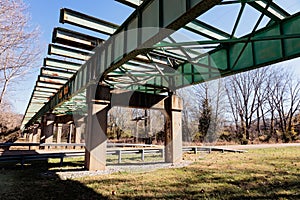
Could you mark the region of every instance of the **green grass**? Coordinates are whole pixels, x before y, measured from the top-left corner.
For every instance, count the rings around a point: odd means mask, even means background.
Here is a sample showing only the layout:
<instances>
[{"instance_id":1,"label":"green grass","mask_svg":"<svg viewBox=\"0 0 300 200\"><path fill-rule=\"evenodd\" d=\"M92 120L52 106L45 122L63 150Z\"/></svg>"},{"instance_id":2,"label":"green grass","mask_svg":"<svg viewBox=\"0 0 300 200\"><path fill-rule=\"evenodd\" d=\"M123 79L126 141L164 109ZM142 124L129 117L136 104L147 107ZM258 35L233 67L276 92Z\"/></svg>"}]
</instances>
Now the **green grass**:
<instances>
[{"instance_id":1,"label":"green grass","mask_svg":"<svg viewBox=\"0 0 300 200\"><path fill-rule=\"evenodd\" d=\"M116 199L283 199L300 199L300 151L299 147L288 147L286 148L279 148L251 150L247 153L213 153L201 157L190 154L185 155L185 159L195 160L195 163L187 167L174 169L162 169L150 172L128 173L128 172L82 178L74 180L61 180L52 172L59 169L57 161L53 160L47 164L39 162L26 166L26 170L21 170L17 167L11 169L0 170L0 199ZM74 159L69 159L62 170L75 170L82 165L82 160Z\"/></svg>"}]
</instances>

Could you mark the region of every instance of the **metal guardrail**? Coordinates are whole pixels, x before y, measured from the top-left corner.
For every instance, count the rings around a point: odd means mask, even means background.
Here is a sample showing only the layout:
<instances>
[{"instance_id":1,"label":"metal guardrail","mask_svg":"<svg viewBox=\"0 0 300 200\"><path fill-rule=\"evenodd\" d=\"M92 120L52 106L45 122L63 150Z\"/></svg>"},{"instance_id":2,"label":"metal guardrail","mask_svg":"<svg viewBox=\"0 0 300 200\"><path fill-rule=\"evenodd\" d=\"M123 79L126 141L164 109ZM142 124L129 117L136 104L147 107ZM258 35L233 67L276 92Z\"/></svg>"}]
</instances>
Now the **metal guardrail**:
<instances>
[{"instance_id":1,"label":"metal guardrail","mask_svg":"<svg viewBox=\"0 0 300 200\"><path fill-rule=\"evenodd\" d=\"M67 152L51 153L33 154L28 154L10 155L1 155L0 158L0 162L10 162L15 161L20 162L22 169L24 168L25 161L36 160L42 160L52 158L59 158L60 160L60 167L62 167L63 163L63 159L66 157L78 157L86 155L84 151L81 152Z\"/></svg>"},{"instance_id":2,"label":"metal guardrail","mask_svg":"<svg viewBox=\"0 0 300 200\"><path fill-rule=\"evenodd\" d=\"M137 144L123 143L107 143L107 147L109 148L116 147L161 147L158 145L142 144Z\"/></svg>"},{"instance_id":3,"label":"metal guardrail","mask_svg":"<svg viewBox=\"0 0 300 200\"><path fill-rule=\"evenodd\" d=\"M31 150L31 147L63 147L83 147L86 145L83 143L0 143L0 148L11 147L28 147L29 150Z\"/></svg>"},{"instance_id":4,"label":"metal guardrail","mask_svg":"<svg viewBox=\"0 0 300 200\"><path fill-rule=\"evenodd\" d=\"M29 151L30 150L32 146L41 147L84 147L86 143L0 143L0 149L1 147L5 147L20 146L29 147ZM183 152L192 152L196 153L199 151L206 151L210 153L212 151L219 151L223 153L226 152L237 152L242 153L247 151L243 150L238 150L234 149L222 148L210 146L184 146L183 148ZM152 148L161 149L161 146L157 145L141 144L118 143L107 143L107 148L123 148L127 147L136 148L136 147L141 148Z\"/></svg>"},{"instance_id":5,"label":"metal guardrail","mask_svg":"<svg viewBox=\"0 0 300 200\"><path fill-rule=\"evenodd\" d=\"M109 155L117 155L119 165L122 161L122 155L139 154L141 155L141 160L144 161L145 159L145 155L154 154L159 154L164 160L164 148L154 145L136 144L114 143L108 143L108 148L106 154ZM68 152L50 153L30 154L8 155L0 155L0 162L7 162L16 161L21 163L22 169L26 161L33 160L41 160L51 158L60 158L60 166L64 165L63 164L63 159L66 157L79 157L85 155L85 151L79 151L75 152ZM216 151L224 153L224 152L228 152L243 153L248 151L242 150L229 149L225 148L196 146L186 146L182 148L183 152L187 152L196 154L199 152L204 152L211 153L212 151ZM61 144L53 143L48 144L44 143L42 144L36 143L1 143L0 147L21 146L29 146L27 147L36 146L84 146L83 143L76 144L68 143L59 143ZM113 149L113 147L120 147L117 149ZM125 147L132 147L130 148L123 148Z\"/></svg>"},{"instance_id":6,"label":"metal guardrail","mask_svg":"<svg viewBox=\"0 0 300 200\"><path fill-rule=\"evenodd\" d=\"M121 149L107 150L106 154L109 155L117 155L118 157L118 163L120 164L122 161L122 155L127 154L141 154L141 160L144 161L145 159L145 155L148 154L152 154L157 153L155 154L160 154L163 159L164 159L164 148L138 148L140 149L136 148L138 149Z\"/></svg>"},{"instance_id":7,"label":"metal guardrail","mask_svg":"<svg viewBox=\"0 0 300 200\"><path fill-rule=\"evenodd\" d=\"M22 169L25 163L25 161L34 160L41 160L51 158L60 158L60 166L64 165L63 164L63 159L66 157L76 157L85 156L85 152L83 151L79 151L81 152L66 152L52 153L28 154L8 155L1 155L0 158L0 162L9 162L16 161L21 163ZM141 160L144 161L145 157L145 155L150 154L160 154L163 159L164 157L164 149L162 148L154 148L150 149L146 148L142 148L138 149L111 149L107 150L106 154L109 155L117 155L118 157L118 163L120 164L122 161L122 155L137 154L141 154Z\"/></svg>"},{"instance_id":8,"label":"metal guardrail","mask_svg":"<svg viewBox=\"0 0 300 200\"><path fill-rule=\"evenodd\" d=\"M71 147L84 147L85 145L85 143L0 143L0 148L7 147L28 147L29 150L31 150L31 147ZM109 148L120 147L142 147L147 148L145 147L150 147L155 148L160 146L156 145L140 144L138 144L120 143L107 143L107 147Z\"/></svg>"},{"instance_id":9,"label":"metal guardrail","mask_svg":"<svg viewBox=\"0 0 300 200\"><path fill-rule=\"evenodd\" d=\"M206 147L204 146L187 146L182 148L183 152L192 152L196 154L201 151L204 151L210 153L213 151L216 151L224 153L225 152L243 153L247 152L248 151L242 150L231 149L225 148L212 147L208 146Z\"/></svg>"}]
</instances>

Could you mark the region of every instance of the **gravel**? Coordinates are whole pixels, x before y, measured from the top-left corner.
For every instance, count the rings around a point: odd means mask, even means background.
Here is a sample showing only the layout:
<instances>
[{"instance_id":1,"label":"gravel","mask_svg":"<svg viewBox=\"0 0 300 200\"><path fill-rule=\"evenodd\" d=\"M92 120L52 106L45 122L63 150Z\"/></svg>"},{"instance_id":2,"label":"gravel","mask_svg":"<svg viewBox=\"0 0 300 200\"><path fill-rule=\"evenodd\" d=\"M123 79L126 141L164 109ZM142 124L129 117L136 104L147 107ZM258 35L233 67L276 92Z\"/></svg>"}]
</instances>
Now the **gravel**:
<instances>
[{"instance_id":1,"label":"gravel","mask_svg":"<svg viewBox=\"0 0 300 200\"><path fill-rule=\"evenodd\" d=\"M93 176L104 175L121 172L128 172L132 173L141 172L146 172L153 171L157 169L170 168L181 168L189 165L193 162L191 161L182 161L184 162L177 163L171 164L173 163L157 163L137 164L127 164L111 165L107 166L105 170L93 171L87 171L83 169L82 171L78 171L56 172L57 175L63 180L80 178Z\"/></svg>"}]
</instances>

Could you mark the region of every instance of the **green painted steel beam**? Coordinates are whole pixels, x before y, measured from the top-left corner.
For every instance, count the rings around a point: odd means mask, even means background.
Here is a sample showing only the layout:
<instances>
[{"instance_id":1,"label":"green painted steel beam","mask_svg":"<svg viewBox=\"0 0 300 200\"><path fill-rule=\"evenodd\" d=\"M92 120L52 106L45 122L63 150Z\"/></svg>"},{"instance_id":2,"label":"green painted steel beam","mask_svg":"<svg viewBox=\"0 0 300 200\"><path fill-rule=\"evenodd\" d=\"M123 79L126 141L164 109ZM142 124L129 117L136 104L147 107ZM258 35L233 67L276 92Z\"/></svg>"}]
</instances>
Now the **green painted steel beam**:
<instances>
[{"instance_id":1,"label":"green painted steel beam","mask_svg":"<svg viewBox=\"0 0 300 200\"><path fill-rule=\"evenodd\" d=\"M59 90L56 89L45 87L36 86L34 90L39 91L50 92L55 93Z\"/></svg>"},{"instance_id":2,"label":"green painted steel beam","mask_svg":"<svg viewBox=\"0 0 300 200\"><path fill-rule=\"evenodd\" d=\"M53 83L49 82L51 83L42 81L37 81L36 85L37 87L41 87L53 89L60 89L63 85L61 84Z\"/></svg>"},{"instance_id":3,"label":"green painted steel beam","mask_svg":"<svg viewBox=\"0 0 300 200\"><path fill-rule=\"evenodd\" d=\"M238 43L229 43L226 45L222 45L218 48L199 57L197 62L188 62L179 66L177 70L177 77L175 80L176 88L185 87L183 86L199 83L213 79L218 78L261 67L298 57L300 56L300 12L280 22L267 27L260 30L255 33L248 42ZM266 40L255 40L255 38L263 38L265 37L271 37ZM214 71L216 73L210 73Z\"/></svg>"},{"instance_id":4,"label":"green painted steel beam","mask_svg":"<svg viewBox=\"0 0 300 200\"><path fill-rule=\"evenodd\" d=\"M73 71L77 71L81 66L81 64L67 61L51 58L45 58L44 61L44 66L54 67L54 68L70 70Z\"/></svg>"},{"instance_id":5,"label":"green painted steel beam","mask_svg":"<svg viewBox=\"0 0 300 200\"><path fill-rule=\"evenodd\" d=\"M45 67L42 67L40 71L40 75L48 76L53 77L71 78L74 74L74 73L63 70L54 69Z\"/></svg>"},{"instance_id":6,"label":"green painted steel beam","mask_svg":"<svg viewBox=\"0 0 300 200\"><path fill-rule=\"evenodd\" d=\"M143 0L114 0L128 6L133 7L131 8L136 8L142 4Z\"/></svg>"},{"instance_id":7,"label":"green painted steel beam","mask_svg":"<svg viewBox=\"0 0 300 200\"><path fill-rule=\"evenodd\" d=\"M154 48L164 48L168 47L168 49L170 49L169 47L174 47L174 49L178 49L180 47L185 47L201 45L215 44L230 45L240 43L256 42L263 41L268 41L277 40L288 39L299 38L300 34L298 33L293 33L295 34L277 35L262 35L254 36L250 38L247 35L241 38L228 39L218 40L203 40L199 41L183 42L173 43L161 42L155 45L154 44Z\"/></svg>"},{"instance_id":8,"label":"green painted steel beam","mask_svg":"<svg viewBox=\"0 0 300 200\"><path fill-rule=\"evenodd\" d=\"M106 59L106 69L101 80L104 80L106 74L114 70L123 64L136 57L137 55L149 52L147 48L152 46L166 37L170 35L208 10L221 2L221 0L212 0L208 1L198 0L150 0L143 2L123 24L118 29L115 34L119 36L115 38L111 37L106 43L107 44L103 50L107 54L112 56ZM131 30L130 33L123 36L125 30ZM145 27L157 27L149 30ZM139 27L143 31L137 31ZM175 4L178 6L169 6ZM164 28L163 30L158 28L159 27ZM111 48L116 47L118 48Z\"/></svg>"},{"instance_id":9,"label":"green painted steel beam","mask_svg":"<svg viewBox=\"0 0 300 200\"><path fill-rule=\"evenodd\" d=\"M36 107L40 107L45 104L41 103L37 103L31 102L31 106L33 106L33 108ZM37 111L36 109L35 111Z\"/></svg>"},{"instance_id":10,"label":"green painted steel beam","mask_svg":"<svg viewBox=\"0 0 300 200\"><path fill-rule=\"evenodd\" d=\"M27 112L37 112L39 108L40 109L44 104L40 104L32 103L30 107L30 110L29 108Z\"/></svg>"},{"instance_id":11,"label":"green painted steel beam","mask_svg":"<svg viewBox=\"0 0 300 200\"><path fill-rule=\"evenodd\" d=\"M90 51L92 50L105 40L88 35L77 32L62 28L58 27L59 28L54 28L52 36L52 43L56 43L65 45L78 48L81 49L89 50Z\"/></svg>"},{"instance_id":12,"label":"green painted steel beam","mask_svg":"<svg viewBox=\"0 0 300 200\"><path fill-rule=\"evenodd\" d=\"M53 84L63 85L64 84L69 80L67 79L66 79L55 77L43 76L39 75L38 77L38 81L41 82L43 82Z\"/></svg>"},{"instance_id":13,"label":"green painted steel beam","mask_svg":"<svg viewBox=\"0 0 300 200\"><path fill-rule=\"evenodd\" d=\"M252 6L254 8L261 12L265 12L266 16L267 16L273 20L279 22L279 21L284 19L289 16L291 15L285 11L274 3L272 2L268 8L266 12L265 9L265 8L268 3L268 1L263 0L259 0L261 1L249 2L247 3Z\"/></svg>"},{"instance_id":14,"label":"green painted steel beam","mask_svg":"<svg viewBox=\"0 0 300 200\"><path fill-rule=\"evenodd\" d=\"M142 49L139 47L151 47L155 44L171 34L221 2L221 0L212 0L208 1L198 0L149 0L142 3L132 14L114 33L114 35L118 34L118 37L110 37L105 43L95 50L95 54L82 66L75 76L70 79L63 87L68 87L68 91L66 93L62 92L63 88L57 94L53 96L47 104L40 109L34 117L29 121L26 124L32 123L48 111L53 109L64 102L82 91L91 84L95 84L97 80L103 81L108 73L116 69L122 65L140 54L149 52L152 49ZM79 14L68 9L62 9L60 20L62 23L67 22L83 27L83 24L89 24L88 21L83 21L78 17L85 18L89 16ZM146 27L157 27L155 30L143 29ZM132 34L124 34L124 31L128 30L132 30ZM176 7L170 6L176 3ZM142 28L142 31L138 31L138 28ZM97 27L96 24L93 22L93 26ZM93 63L97 63L95 68ZM158 27L164 28L166 29L159 29ZM166 31L167 28L171 31Z\"/></svg>"},{"instance_id":15,"label":"green painted steel beam","mask_svg":"<svg viewBox=\"0 0 300 200\"><path fill-rule=\"evenodd\" d=\"M54 93L55 95L55 93L43 91L36 91L36 89L33 93L34 98L36 96L42 96L49 97L53 95Z\"/></svg>"},{"instance_id":16,"label":"green painted steel beam","mask_svg":"<svg viewBox=\"0 0 300 200\"><path fill-rule=\"evenodd\" d=\"M118 26L115 24L96 18L79 12L70 9L64 8L60 10L60 23L66 23L70 24L87 29L99 32L104 34L111 35L117 30Z\"/></svg>"},{"instance_id":17,"label":"green painted steel beam","mask_svg":"<svg viewBox=\"0 0 300 200\"><path fill-rule=\"evenodd\" d=\"M92 52L81 51L81 50L70 48L65 46L61 46L53 44L49 44L48 49L48 54L51 55L55 55L64 57L69 58L85 61L89 59L91 56Z\"/></svg>"},{"instance_id":18,"label":"green painted steel beam","mask_svg":"<svg viewBox=\"0 0 300 200\"><path fill-rule=\"evenodd\" d=\"M224 39L228 39L231 37L230 34L227 33L209 25L196 19L191 22L187 24L184 28L193 32L211 39L217 40Z\"/></svg>"},{"instance_id":19,"label":"green painted steel beam","mask_svg":"<svg viewBox=\"0 0 300 200\"><path fill-rule=\"evenodd\" d=\"M32 102L36 102L47 103L49 99L48 97L34 97L33 95L32 100Z\"/></svg>"}]
</instances>

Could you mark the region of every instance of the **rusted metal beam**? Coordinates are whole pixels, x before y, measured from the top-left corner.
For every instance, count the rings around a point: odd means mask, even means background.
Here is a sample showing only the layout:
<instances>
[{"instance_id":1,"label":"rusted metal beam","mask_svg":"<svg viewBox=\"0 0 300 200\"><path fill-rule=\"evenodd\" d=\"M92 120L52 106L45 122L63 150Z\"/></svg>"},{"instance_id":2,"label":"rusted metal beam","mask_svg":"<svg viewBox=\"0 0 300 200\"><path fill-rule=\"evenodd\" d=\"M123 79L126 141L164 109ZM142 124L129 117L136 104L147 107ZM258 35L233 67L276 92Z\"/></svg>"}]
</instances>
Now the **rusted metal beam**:
<instances>
[{"instance_id":1,"label":"rusted metal beam","mask_svg":"<svg viewBox=\"0 0 300 200\"><path fill-rule=\"evenodd\" d=\"M111 35L117 30L118 26L118 25L99 19L82 13L70 9L64 8L62 8L60 12L60 23L66 23L74 25L80 27L99 32L104 34Z\"/></svg>"},{"instance_id":2,"label":"rusted metal beam","mask_svg":"<svg viewBox=\"0 0 300 200\"><path fill-rule=\"evenodd\" d=\"M78 48L87 50L91 51L105 40L88 35L77 32L70 30L58 27L56 28L54 28L52 36L52 43L56 43L65 45Z\"/></svg>"}]
</instances>

